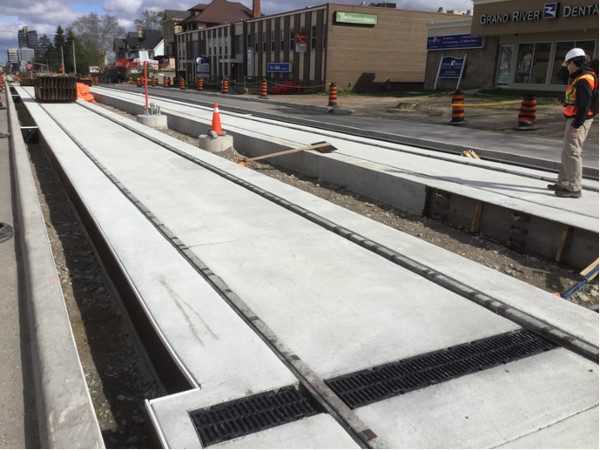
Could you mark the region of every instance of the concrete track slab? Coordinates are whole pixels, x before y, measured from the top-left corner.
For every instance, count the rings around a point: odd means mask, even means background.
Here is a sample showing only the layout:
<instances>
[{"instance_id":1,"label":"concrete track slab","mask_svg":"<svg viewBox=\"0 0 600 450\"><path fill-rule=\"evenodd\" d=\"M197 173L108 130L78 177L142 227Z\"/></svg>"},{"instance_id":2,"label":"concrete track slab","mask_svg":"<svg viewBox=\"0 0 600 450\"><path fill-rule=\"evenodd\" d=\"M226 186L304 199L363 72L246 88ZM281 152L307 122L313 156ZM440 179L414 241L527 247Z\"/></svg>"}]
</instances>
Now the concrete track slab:
<instances>
[{"instance_id":1,"label":"concrete track slab","mask_svg":"<svg viewBox=\"0 0 600 450\"><path fill-rule=\"evenodd\" d=\"M492 448L514 444L530 444L534 448L561 448L560 442L567 448L598 448L597 408L598 386L594 381L598 375L598 365L582 360L563 350L559 349L407 394L357 409L357 414L367 422L379 424L381 438L389 448ZM589 429L589 424L595 418L596 426ZM563 433L558 441L554 440L558 433Z\"/></svg>"},{"instance_id":2,"label":"concrete track slab","mask_svg":"<svg viewBox=\"0 0 600 450\"><path fill-rule=\"evenodd\" d=\"M273 330L303 360L324 379L515 329L516 325L362 248L259 196L172 154L152 144L140 145L138 136L122 133L117 125L103 122L106 138L86 139L85 124L94 118L92 114L69 105L50 105L48 110L63 123L68 123L75 137L112 173L163 223L214 272L218 274ZM92 200L88 204L109 204ZM335 317L336 327L331 327L331 319ZM143 284L151 283L153 274Z\"/></svg>"},{"instance_id":3,"label":"concrete track slab","mask_svg":"<svg viewBox=\"0 0 600 450\"><path fill-rule=\"evenodd\" d=\"M529 285L463 258L457 263L452 262L457 256L436 247L424 244L421 240L402 234L341 208L290 187L270 178L238 166L189 146L182 146L179 141L151 130L145 130L148 134L175 146L180 146L192 155L203 159L218 167L244 179L268 191L275 191L284 198L335 223L340 223L352 230L402 254L418 255L418 261L436 271L449 274L457 280L462 280L474 289L487 294L518 310L539 318L560 328L571 335L577 336L597 347L598 343L598 330L594 313L582 308L575 308L567 313L565 309L570 307L565 302L552 295L545 293ZM170 202L178 202L180 209L186 208L185 202L175 198ZM247 234L241 224L241 229L237 230L241 239ZM117 115L111 115L117 120L124 120ZM562 213L565 217L570 214Z\"/></svg>"},{"instance_id":4,"label":"concrete track slab","mask_svg":"<svg viewBox=\"0 0 600 450\"><path fill-rule=\"evenodd\" d=\"M206 448L359 448L357 444L329 414L318 414L301 420L254 433L238 438L212 445ZM199 441L197 432L187 412L194 411L207 405L201 403L202 394L198 389L186 392L148 401L147 406L152 420L161 433L161 440L166 448L199 448Z\"/></svg>"},{"instance_id":5,"label":"concrete track slab","mask_svg":"<svg viewBox=\"0 0 600 450\"><path fill-rule=\"evenodd\" d=\"M347 171L350 175L356 166L369 169L372 173L391 178L399 178L418 185L426 185L503 207L512 209L594 232L598 231L598 183L594 181L585 181L589 188L579 200L558 198L546 187L553 175L543 171L528 169L511 170L502 164L483 161L474 161L450 155L441 157L435 152L397 144L383 144L379 141L368 139L348 139L340 133L330 132L323 133L316 129L303 126L288 127L276 121L264 119L258 123L240 114L231 114L221 111L223 129L257 139L287 145L291 148L309 145L323 136L339 149L335 152L316 156L345 164L328 164L324 162L315 162L313 168L306 164L307 172L323 179L344 182L344 166L351 166ZM154 99L164 113L172 111L208 124L212 119L212 110L205 108L191 107L180 102L169 102L159 99ZM140 95L120 93L118 97L133 103L140 102ZM421 213L423 198L415 201L414 213ZM296 155L277 159L279 163L286 165L286 159L301 157ZM238 139L235 147L244 152L244 143ZM104 95L116 95L105 89L99 91ZM369 192L368 185L361 190Z\"/></svg>"},{"instance_id":6,"label":"concrete track slab","mask_svg":"<svg viewBox=\"0 0 600 450\"><path fill-rule=\"evenodd\" d=\"M437 147L441 144L460 152L465 149L473 149L484 158L499 157L517 163L530 163L536 165L544 165L558 169L563 142L530 136L527 132L514 135L432 123L419 123L414 121L346 115L329 114L325 98L322 106L298 104L293 96L265 99L248 96L228 95L208 91L178 90L158 88L150 91L151 96L165 96L183 101L206 105L218 102L222 109L240 111L244 109L251 110L264 117L278 117L291 123L314 124L320 127L325 127L385 140L401 142L412 145ZM588 140L584 146L584 166L586 171L598 178L598 143ZM139 93L139 88L126 85L109 87L122 92ZM448 106L449 120L451 110L449 101ZM340 98L341 110L344 103ZM93 90L101 88L95 86Z\"/></svg>"},{"instance_id":7,"label":"concrete track slab","mask_svg":"<svg viewBox=\"0 0 600 450\"><path fill-rule=\"evenodd\" d=\"M77 105L44 105L54 116L132 193L188 247L228 284L315 373L328 377L518 328L517 325L380 257L271 202L141 138L134 137ZM261 362L276 359L235 314L224 312L212 297L218 295L202 287L203 279L167 256L177 251L163 237L150 235L152 226L136 210L75 146L65 145L65 136L42 114L39 105L25 102L36 118L42 132L93 215L144 302L149 297L148 308L156 324L169 330L165 335L199 387L199 397L190 398L187 393L155 401L156 407L175 408L184 416L190 401L196 406L227 400L289 381L288 375L281 371L273 382L273 374L264 374L265 384L252 378L271 371L259 367ZM396 247L409 246L415 259L426 260L455 275L462 272L456 266L467 265L475 270L475 264L332 205L232 163L161 135L162 140L239 178L261 185L338 223L358 229L368 237L385 239ZM532 314L541 314L551 325L580 336L597 347L598 323L595 314L488 269L478 268L464 282L502 291L510 298L521 292L515 302ZM542 391L551 391L565 380L564 374L551 373L543 359L525 363L548 375L534 393L521 389L521 377L505 385L503 402L518 395L535 397ZM597 406L597 369L580 378L579 390L572 389L570 411ZM218 356L208 351L202 356L208 342L220 345L214 335L234 341L237 337L227 336L227 328L251 342L252 349L240 345L249 356L235 355L234 346L223 345ZM390 445L403 439L402 431L364 416L378 436ZM514 420L506 420L507 433L498 445L522 437L522 428L512 426L515 421L527 421L527 410L514 412ZM291 435L276 429L260 436L248 437L247 445L268 446ZM345 444L336 430L318 419L327 446ZM453 397L458 380L416 392L441 392ZM579 365L568 376L581 376L580 367L598 367L578 356L560 350ZM224 359L241 372L250 356L257 360L250 373L234 373L218 362ZM405 412L390 405L395 401L406 401L407 395L374 404L394 409L388 422ZM484 375L484 386L493 385L496 368L474 376L476 385ZM550 421L536 408L535 426L546 427ZM482 433L472 429L462 442L477 441ZM446 400L438 405L449 416L456 413ZM480 409L489 414L494 402L479 402ZM570 368L565 359L555 359L549 365ZM216 357L218 369L205 364ZM209 301L206 322L202 304ZM162 414L158 421L168 420L169 414ZM333 444L327 436L338 436ZM143 130L156 137L157 131ZM212 327L224 327L217 334ZM279 365L268 362L269 369ZM91 135L91 129L103 131Z\"/></svg>"}]
</instances>

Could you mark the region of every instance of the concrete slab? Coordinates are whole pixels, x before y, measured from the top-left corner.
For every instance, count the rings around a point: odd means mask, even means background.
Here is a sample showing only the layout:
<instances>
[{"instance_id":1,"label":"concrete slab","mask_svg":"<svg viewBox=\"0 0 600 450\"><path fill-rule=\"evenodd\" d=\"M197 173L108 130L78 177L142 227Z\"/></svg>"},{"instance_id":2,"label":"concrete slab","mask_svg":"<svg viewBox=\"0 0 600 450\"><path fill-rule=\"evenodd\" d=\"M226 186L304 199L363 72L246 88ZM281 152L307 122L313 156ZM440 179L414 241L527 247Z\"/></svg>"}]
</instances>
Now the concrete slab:
<instances>
[{"instance_id":1,"label":"concrete slab","mask_svg":"<svg viewBox=\"0 0 600 450\"><path fill-rule=\"evenodd\" d=\"M132 193L243 300L318 376L325 378L515 329L519 326L399 266L254 193L118 127L77 105L49 105L45 107ZM209 405L281 385L293 379L274 355L218 297L191 267L182 264L173 245L152 233L152 226L76 148L65 144L65 136L41 112L39 105L28 104L42 130L118 257L157 326L197 389L149 403L165 442L194 446L190 425L174 418L184 418L191 405ZM377 435L391 447L411 439L426 447L442 445L432 426L422 427L423 416L439 411L445 431L457 424L456 413L468 409L477 412L477 426L449 435L463 446L486 441L498 446L551 423L548 403L530 407L571 380L576 380L563 407L556 408L555 420L597 407L598 366L561 349L546 357L519 361L506 372L498 368L413 393L426 393L408 409L404 406L411 393L357 410ZM147 128L144 133L158 137L176 148L239 179L267 189L281 197L374 240L382 240L468 284L505 298L553 327L559 327L598 347L598 315L415 239L230 162ZM347 445L347 438L320 418L309 425L318 441L301 441L307 445ZM241 439L239 445L269 446L296 435L299 424L287 430L275 429ZM414 409L413 434L398 424ZM490 419L498 405L503 409L499 433ZM88 135L91 121L104 132L99 136ZM491 389L491 396L477 396Z\"/></svg>"},{"instance_id":2,"label":"concrete slab","mask_svg":"<svg viewBox=\"0 0 600 450\"><path fill-rule=\"evenodd\" d=\"M190 155L201 159L220 169L224 170L269 192L276 192L281 197L310 211L332 222L338 223L364 236L401 254L413 255L417 261L437 272L449 274L453 278L462 281L475 290L497 299L513 308L539 318L571 335L576 336L598 348L598 332L597 315L593 312L570 304L553 295L543 292L536 288L439 248L429 245L418 239L401 233L351 212L252 171L205 153L199 152L192 147L187 147L177 140L164 135L149 131L150 136L162 139L170 145L180 148ZM172 199L183 210L186 202ZM245 228L238 232L245 236ZM114 114L115 120L120 117Z\"/></svg>"},{"instance_id":3,"label":"concrete slab","mask_svg":"<svg viewBox=\"0 0 600 450\"><path fill-rule=\"evenodd\" d=\"M293 148L309 145L316 140L317 134L336 146L339 150L330 154L307 153L278 158L277 163L319 178L349 187L354 190L418 214L423 211L425 197L421 186L430 186L503 207L520 211L578 228L598 232L598 182L586 181L589 189L584 192L584 197L578 200L557 198L546 186L555 176L547 172L529 169L511 169L501 164L483 161L475 161L451 155L440 155L432 151L362 138L349 139L343 134L301 126L289 127L268 119L258 120L241 115L221 112L223 128L236 137L237 150L248 151L255 157L274 150L264 144L270 142ZM175 122L179 113L182 119L192 116L203 126L210 121L211 109L195 107L182 103L157 99L162 111L172 117L171 122ZM116 95L127 103L135 104L137 97L132 94L103 90L102 95L107 98ZM377 182L378 174L383 181Z\"/></svg>"},{"instance_id":4,"label":"concrete slab","mask_svg":"<svg viewBox=\"0 0 600 450\"><path fill-rule=\"evenodd\" d=\"M389 448L491 448L530 443L535 448L561 448L560 441L567 448L598 448L598 366L594 363L580 359L562 349L558 349L505 365L356 409L358 415L373 426L375 431ZM558 442L550 440L559 432L565 432Z\"/></svg>"},{"instance_id":5,"label":"concrete slab","mask_svg":"<svg viewBox=\"0 0 600 450\"><path fill-rule=\"evenodd\" d=\"M357 444L329 414L318 414L313 416L281 426L272 428L207 447L209 448L358 448ZM146 405L152 421L160 432L161 444L166 448L201 448L197 432L190 418L188 412L211 405L203 401L201 390L193 390L184 393L147 401Z\"/></svg>"},{"instance_id":6,"label":"concrete slab","mask_svg":"<svg viewBox=\"0 0 600 450\"><path fill-rule=\"evenodd\" d=\"M261 197L152 144L139 145L139 136L120 134L118 149L111 137L119 134L118 125L102 123L106 138L86 139L85 123L94 117L88 112L53 104L49 109L61 122L69 124L76 139L84 144L106 168L118 178L163 223L214 272L218 274L283 341L323 379L515 329L517 325L491 313L469 301L432 283ZM330 327L333 316L338 326Z\"/></svg>"}]
</instances>

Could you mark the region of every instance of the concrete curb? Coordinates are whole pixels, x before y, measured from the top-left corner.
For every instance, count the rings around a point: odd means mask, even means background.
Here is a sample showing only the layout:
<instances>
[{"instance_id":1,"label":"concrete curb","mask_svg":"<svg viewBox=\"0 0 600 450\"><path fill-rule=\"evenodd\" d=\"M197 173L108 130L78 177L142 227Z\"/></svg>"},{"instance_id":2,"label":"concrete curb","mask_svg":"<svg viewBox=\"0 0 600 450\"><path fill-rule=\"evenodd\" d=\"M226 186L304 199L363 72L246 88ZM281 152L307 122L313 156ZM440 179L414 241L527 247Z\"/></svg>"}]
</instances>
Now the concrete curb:
<instances>
[{"instance_id":1,"label":"concrete curb","mask_svg":"<svg viewBox=\"0 0 600 450\"><path fill-rule=\"evenodd\" d=\"M18 244L22 250L23 297L25 301L30 322L34 378L41 448L104 448L104 443L80 362L70 324L39 201L24 142L18 122L16 110L12 99L8 96L12 154L14 170L16 206L15 214L18 221Z\"/></svg>"}]
</instances>

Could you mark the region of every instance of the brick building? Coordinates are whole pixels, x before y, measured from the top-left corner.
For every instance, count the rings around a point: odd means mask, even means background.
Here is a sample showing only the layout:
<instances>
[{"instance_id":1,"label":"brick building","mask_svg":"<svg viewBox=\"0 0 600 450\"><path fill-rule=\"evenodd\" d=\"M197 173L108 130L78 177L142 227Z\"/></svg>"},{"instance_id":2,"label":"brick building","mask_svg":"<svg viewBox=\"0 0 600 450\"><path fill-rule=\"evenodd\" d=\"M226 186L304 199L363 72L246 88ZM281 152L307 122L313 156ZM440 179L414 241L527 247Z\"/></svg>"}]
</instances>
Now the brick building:
<instances>
[{"instance_id":1,"label":"brick building","mask_svg":"<svg viewBox=\"0 0 600 450\"><path fill-rule=\"evenodd\" d=\"M189 20L182 22L183 31L177 35L178 71L188 82L195 81L198 58L208 58L209 73L199 75L213 82L227 78L238 81L266 79L277 82L292 81L306 88L325 90L331 81L343 88L364 90L376 88L386 82L423 85L426 64L427 24L431 22L446 22L464 19L465 15L404 10L382 7L328 3L323 5L267 16L261 16L259 1L254 0L253 9L242 12L251 17L232 20L228 23L210 23L209 17L227 21L224 14L216 15L218 8L224 9L230 3L225 0L214 0L213 15L207 16L208 5L198 5L194 28Z\"/></svg>"}]
</instances>

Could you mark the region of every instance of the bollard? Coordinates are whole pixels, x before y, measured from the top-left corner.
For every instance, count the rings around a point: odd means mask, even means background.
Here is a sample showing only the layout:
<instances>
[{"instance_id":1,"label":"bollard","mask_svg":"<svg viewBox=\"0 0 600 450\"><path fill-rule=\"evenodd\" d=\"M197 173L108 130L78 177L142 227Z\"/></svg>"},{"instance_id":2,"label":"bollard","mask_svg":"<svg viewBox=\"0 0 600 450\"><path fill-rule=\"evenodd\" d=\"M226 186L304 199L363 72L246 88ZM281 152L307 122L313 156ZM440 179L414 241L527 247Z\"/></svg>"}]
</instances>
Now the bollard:
<instances>
[{"instance_id":1,"label":"bollard","mask_svg":"<svg viewBox=\"0 0 600 450\"><path fill-rule=\"evenodd\" d=\"M179 85L180 89L185 89L185 81L183 77L182 76L179 80Z\"/></svg>"},{"instance_id":2,"label":"bollard","mask_svg":"<svg viewBox=\"0 0 600 450\"><path fill-rule=\"evenodd\" d=\"M329 100L328 107L333 108L338 108L337 99L337 87L333 81L330 85L329 96Z\"/></svg>"},{"instance_id":3,"label":"bollard","mask_svg":"<svg viewBox=\"0 0 600 450\"><path fill-rule=\"evenodd\" d=\"M203 80L201 77L199 80L198 78L197 85L197 89L198 91L202 91L203 89Z\"/></svg>"},{"instance_id":4,"label":"bollard","mask_svg":"<svg viewBox=\"0 0 600 450\"><path fill-rule=\"evenodd\" d=\"M452 120L447 124L454 125L462 125L468 123L464 118L464 93L458 89L454 94L452 98Z\"/></svg>"},{"instance_id":5,"label":"bollard","mask_svg":"<svg viewBox=\"0 0 600 450\"><path fill-rule=\"evenodd\" d=\"M261 87L260 98L267 98L267 81L262 81L261 83Z\"/></svg>"},{"instance_id":6,"label":"bollard","mask_svg":"<svg viewBox=\"0 0 600 450\"><path fill-rule=\"evenodd\" d=\"M222 82L222 93L224 94L228 94L229 92L229 84L228 80L224 79Z\"/></svg>"},{"instance_id":7,"label":"bollard","mask_svg":"<svg viewBox=\"0 0 600 450\"><path fill-rule=\"evenodd\" d=\"M532 93L525 93L523 97L518 118L518 125L513 129L522 131L527 130L537 130L536 121L536 96Z\"/></svg>"}]
</instances>

